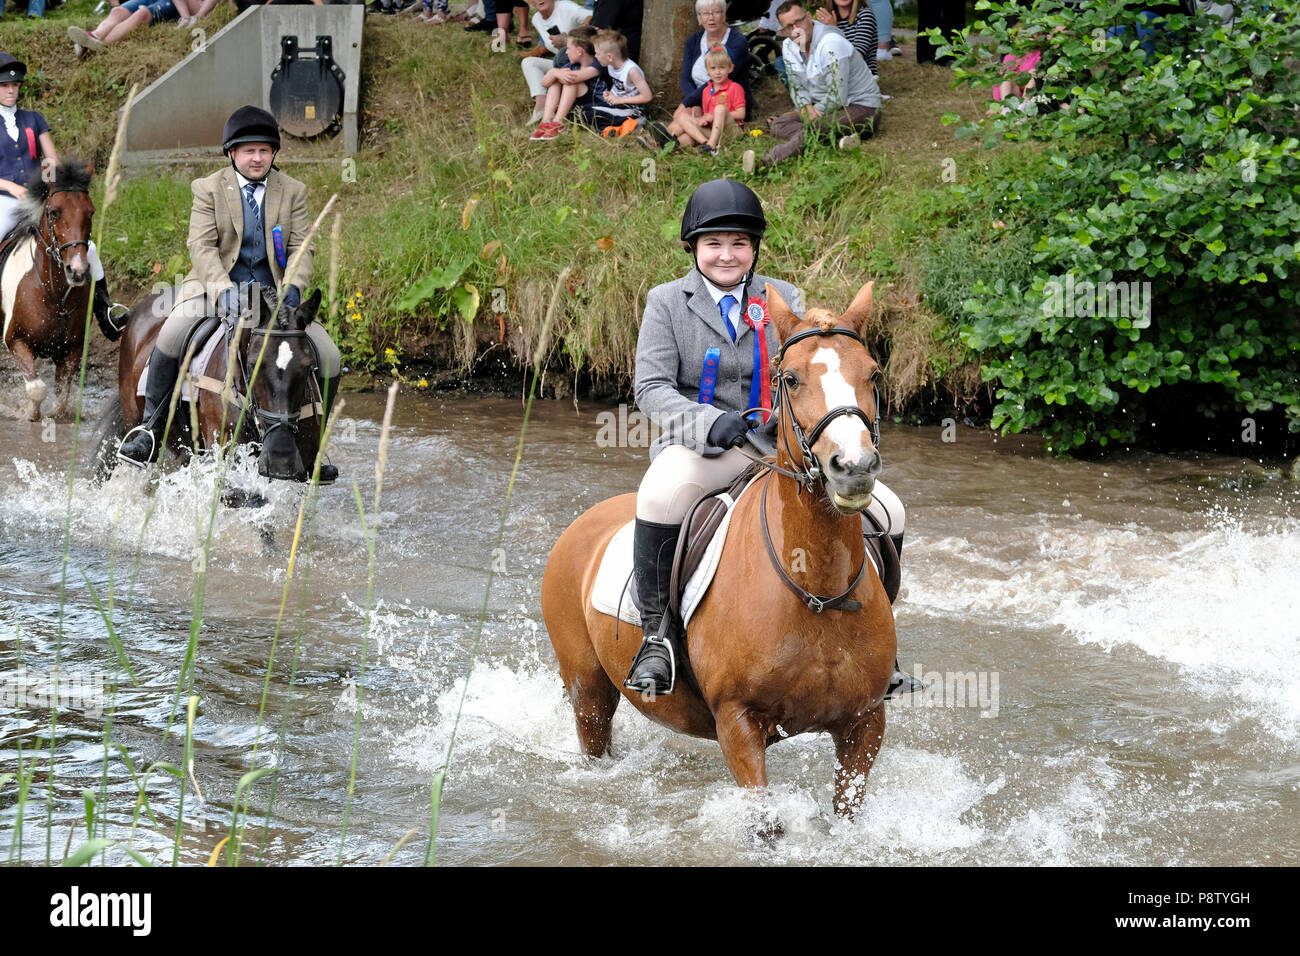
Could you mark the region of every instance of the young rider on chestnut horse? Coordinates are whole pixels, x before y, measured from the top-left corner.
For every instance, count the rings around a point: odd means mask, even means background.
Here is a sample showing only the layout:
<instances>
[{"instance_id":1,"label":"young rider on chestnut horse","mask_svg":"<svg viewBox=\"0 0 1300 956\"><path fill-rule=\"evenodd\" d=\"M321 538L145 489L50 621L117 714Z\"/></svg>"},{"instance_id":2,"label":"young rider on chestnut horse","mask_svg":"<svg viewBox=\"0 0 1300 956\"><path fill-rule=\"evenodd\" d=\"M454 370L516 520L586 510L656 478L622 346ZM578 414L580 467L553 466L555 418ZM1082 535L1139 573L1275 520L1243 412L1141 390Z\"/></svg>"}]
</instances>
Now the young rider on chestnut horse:
<instances>
[{"instance_id":1,"label":"young rider on chestnut horse","mask_svg":"<svg viewBox=\"0 0 1300 956\"><path fill-rule=\"evenodd\" d=\"M748 408L771 408L768 360L780 348L775 328L768 322L764 288L768 282L802 315L802 295L793 285L755 273L759 247L767 223L756 193L740 182L722 179L701 184L689 198L683 217L680 238L691 253L696 267L687 276L650 290L639 335L634 393L638 407L664 430L650 449L652 462L637 491L633 548L635 585L644 638L625 683L626 688L660 695L671 693L683 644L681 625L668 610L670 576L676 544L687 509L701 494L729 484L752 462L740 449L763 413L743 414ZM871 510L901 550L905 512L898 497L877 480ZM919 689L919 684L895 667L888 698Z\"/></svg>"}]
</instances>

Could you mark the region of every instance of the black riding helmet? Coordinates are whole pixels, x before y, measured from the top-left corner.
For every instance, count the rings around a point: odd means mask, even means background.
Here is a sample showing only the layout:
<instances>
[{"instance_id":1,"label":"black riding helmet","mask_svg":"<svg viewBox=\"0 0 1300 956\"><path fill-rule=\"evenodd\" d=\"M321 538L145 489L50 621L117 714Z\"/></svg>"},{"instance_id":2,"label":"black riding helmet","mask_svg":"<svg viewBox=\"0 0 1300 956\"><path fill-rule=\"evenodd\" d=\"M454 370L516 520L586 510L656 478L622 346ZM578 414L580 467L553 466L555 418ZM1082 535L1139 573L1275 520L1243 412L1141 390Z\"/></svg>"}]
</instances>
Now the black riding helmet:
<instances>
[{"instance_id":1,"label":"black riding helmet","mask_svg":"<svg viewBox=\"0 0 1300 956\"><path fill-rule=\"evenodd\" d=\"M684 210L681 227L681 239L698 266L695 250L695 239L704 234L718 232L735 232L750 236L754 246L754 261L741 283L747 300L749 283L757 270L759 247L767 225L761 201L749 186L730 179L718 179L701 184L691 195Z\"/></svg>"},{"instance_id":2,"label":"black riding helmet","mask_svg":"<svg viewBox=\"0 0 1300 956\"><path fill-rule=\"evenodd\" d=\"M0 51L0 83L16 82L20 83L24 81L27 70L26 65L7 52Z\"/></svg>"},{"instance_id":3,"label":"black riding helmet","mask_svg":"<svg viewBox=\"0 0 1300 956\"><path fill-rule=\"evenodd\" d=\"M690 243L699 235L710 232L737 232L749 235L757 242L764 236L766 221L759 197L747 186L731 179L718 179L699 185L686 204L681 226L681 240Z\"/></svg>"}]
</instances>

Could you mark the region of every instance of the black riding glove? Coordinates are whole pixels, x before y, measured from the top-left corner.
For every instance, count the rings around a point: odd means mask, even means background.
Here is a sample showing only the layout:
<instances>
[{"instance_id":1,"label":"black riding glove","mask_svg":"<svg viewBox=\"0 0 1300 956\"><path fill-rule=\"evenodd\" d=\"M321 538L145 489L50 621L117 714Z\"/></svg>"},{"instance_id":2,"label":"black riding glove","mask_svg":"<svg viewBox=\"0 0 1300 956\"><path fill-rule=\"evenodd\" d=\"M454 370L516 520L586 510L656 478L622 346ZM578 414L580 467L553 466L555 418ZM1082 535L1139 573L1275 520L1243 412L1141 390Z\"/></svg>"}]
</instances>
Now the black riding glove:
<instances>
[{"instance_id":1,"label":"black riding glove","mask_svg":"<svg viewBox=\"0 0 1300 956\"><path fill-rule=\"evenodd\" d=\"M292 309L298 307L301 303L301 292L295 285L287 285L283 291L283 303L284 307Z\"/></svg>"},{"instance_id":2,"label":"black riding glove","mask_svg":"<svg viewBox=\"0 0 1300 956\"><path fill-rule=\"evenodd\" d=\"M737 411L726 412L717 419L711 427L707 437L707 442L710 446L726 448L731 447L738 447L744 444L745 436L749 429L753 427L753 422L746 418Z\"/></svg>"},{"instance_id":3,"label":"black riding glove","mask_svg":"<svg viewBox=\"0 0 1300 956\"><path fill-rule=\"evenodd\" d=\"M233 285L221 291L217 298L216 313L219 318L229 321L237 320L242 311L241 295L238 286Z\"/></svg>"}]
</instances>

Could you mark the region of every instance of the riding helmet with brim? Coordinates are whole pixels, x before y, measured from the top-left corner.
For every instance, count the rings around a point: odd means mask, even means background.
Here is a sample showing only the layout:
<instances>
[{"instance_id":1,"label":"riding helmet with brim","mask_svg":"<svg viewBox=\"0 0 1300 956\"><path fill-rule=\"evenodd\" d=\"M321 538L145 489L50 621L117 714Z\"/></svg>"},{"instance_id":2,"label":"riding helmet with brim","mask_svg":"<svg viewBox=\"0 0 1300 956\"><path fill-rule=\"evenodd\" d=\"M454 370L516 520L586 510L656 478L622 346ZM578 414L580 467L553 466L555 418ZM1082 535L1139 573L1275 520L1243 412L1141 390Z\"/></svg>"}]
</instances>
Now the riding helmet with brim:
<instances>
[{"instance_id":1,"label":"riding helmet with brim","mask_svg":"<svg viewBox=\"0 0 1300 956\"><path fill-rule=\"evenodd\" d=\"M246 105L236 110L226 122L223 132L223 152L228 155L234 146L244 143L269 143L273 149L279 151L281 144L278 124L272 114L265 110L251 105Z\"/></svg>"},{"instance_id":2,"label":"riding helmet with brim","mask_svg":"<svg viewBox=\"0 0 1300 956\"><path fill-rule=\"evenodd\" d=\"M7 52L0 51L0 83L23 82L27 71L26 65Z\"/></svg>"},{"instance_id":3,"label":"riding helmet with brim","mask_svg":"<svg viewBox=\"0 0 1300 956\"><path fill-rule=\"evenodd\" d=\"M714 232L735 232L749 235L756 241L764 236L766 221L759 197L747 186L742 183L724 178L703 183L693 192L686 205L681 224L681 241L689 243L702 234Z\"/></svg>"}]
</instances>

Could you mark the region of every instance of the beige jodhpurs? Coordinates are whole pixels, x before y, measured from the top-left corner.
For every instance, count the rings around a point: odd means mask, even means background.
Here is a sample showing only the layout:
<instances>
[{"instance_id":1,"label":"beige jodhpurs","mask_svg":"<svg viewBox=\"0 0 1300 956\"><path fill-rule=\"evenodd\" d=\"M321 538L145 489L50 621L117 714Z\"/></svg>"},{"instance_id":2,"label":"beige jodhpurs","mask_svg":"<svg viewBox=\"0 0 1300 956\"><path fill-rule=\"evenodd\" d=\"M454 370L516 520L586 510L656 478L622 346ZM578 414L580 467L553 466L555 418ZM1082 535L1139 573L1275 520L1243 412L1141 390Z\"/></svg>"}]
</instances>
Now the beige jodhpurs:
<instances>
[{"instance_id":1,"label":"beige jodhpurs","mask_svg":"<svg viewBox=\"0 0 1300 956\"><path fill-rule=\"evenodd\" d=\"M664 448L653 460L638 489L636 508L636 518L668 526L681 524L690 505L703 494L729 485L751 462L737 447L715 457L706 457L682 445L673 444ZM873 493L873 501L868 510L895 537L904 531L905 510L900 499L883 482L877 481Z\"/></svg>"}]
</instances>

